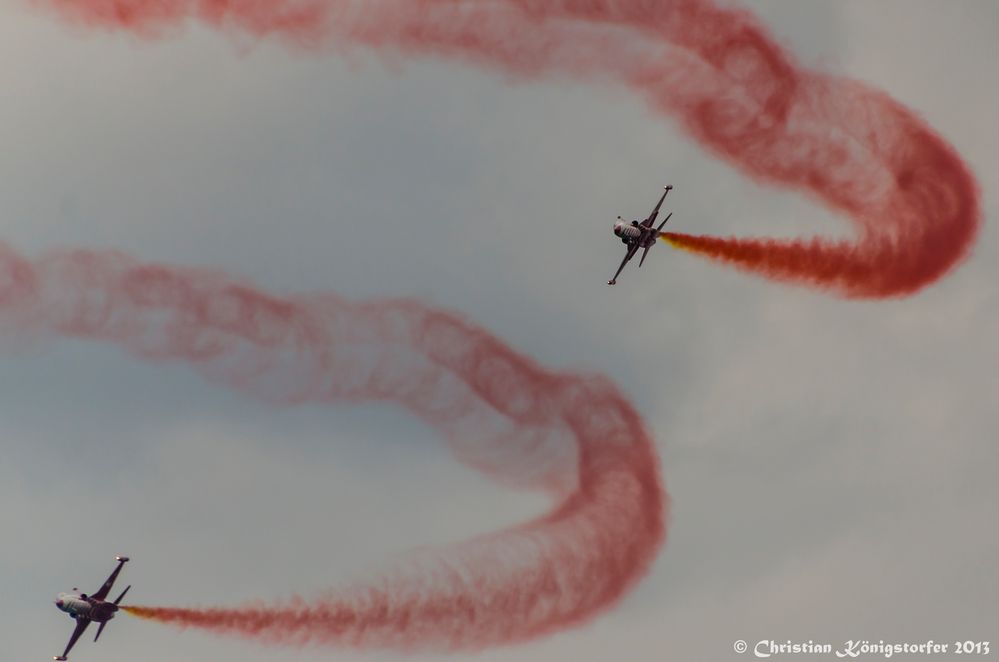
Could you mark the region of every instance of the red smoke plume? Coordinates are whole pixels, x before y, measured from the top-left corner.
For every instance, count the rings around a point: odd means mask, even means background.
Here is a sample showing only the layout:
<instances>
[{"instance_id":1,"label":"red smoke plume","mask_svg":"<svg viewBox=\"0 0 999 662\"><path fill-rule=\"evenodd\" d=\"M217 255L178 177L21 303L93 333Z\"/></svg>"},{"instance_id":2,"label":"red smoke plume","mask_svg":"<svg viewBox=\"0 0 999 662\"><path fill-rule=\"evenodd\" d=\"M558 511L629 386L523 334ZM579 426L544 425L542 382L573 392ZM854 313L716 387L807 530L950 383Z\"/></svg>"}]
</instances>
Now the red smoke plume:
<instances>
[{"instance_id":1,"label":"red smoke plume","mask_svg":"<svg viewBox=\"0 0 999 662\"><path fill-rule=\"evenodd\" d=\"M400 405L438 430L458 459L495 480L522 489L544 490L554 498L554 509L538 519L447 550L434 562L423 562L369 587L334 594L317 601L205 610L131 607L131 613L172 623L291 644L313 643L443 649L474 648L532 638L584 620L617 601L647 570L663 541L666 504L653 443L633 407L603 378L548 372L463 318L410 301L348 302L332 295L280 299L218 273L139 264L120 254L77 251L49 255L31 263L0 243L0 321L38 336L45 333L111 342L149 360L186 360L215 380L277 403L381 401Z\"/></svg>"},{"instance_id":2,"label":"red smoke plume","mask_svg":"<svg viewBox=\"0 0 999 662\"><path fill-rule=\"evenodd\" d=\"M551 491L558 506L540 519L451 550L436 567L385 580L383 584L309 603L206 610L131 608L138 615L276 642L469 648L520 640L583 621L614 602L645 572L663 539L664 501L651 442L635 412L614 388L599 378L550 374L460 318L410 302L351 303L332 297L280 300L218 274L140 265L118 255L76 252L32 262L0 249L0 312L33 329L112 341L148 358L188 360L215 378L270 399L288 402L370 399L397 402L439 429L461 459L499 481ZM953 150L905 107L860 83L803 70L747 12L721 8L702 0L87 0L33 0L72 20L154 37L191 19L258 36L276 35L304 48L363 46L386 52L450 57L522 77L563 76L628 86L709 149L761 182L802 189L852 218L858 233L854 242L725 239L668 233L669 242L775 279L810 284L853 298L905 295L939 278L966 255L980 223L976 183Z\"/></svg>"},{"instance_id":3,"label":"red smoke plume","mask_svg":"<svg viewBox=\"0 0 999 662\"><path fill-rule=\"evenodd\" d=\"M846 214L857 228L855 241L720 238L669 233L665 237L675 245L774 279L825 288L847 297L885 297L909 294L938 279L969 253L981 220L976 182L953 149L904 106L856 81L828 76L801 68L748 12L718 7L705 0L274 0L267 2L234 2L227 0L33 0L86 23L156 35L189 19L260 36L275 34L307 48L365 46L380 50L451 57L519 76L569 76L628 85L656 109L676 119L692 137L760 182L806 190L830 207Z\"/></svg>"}]
</instances>

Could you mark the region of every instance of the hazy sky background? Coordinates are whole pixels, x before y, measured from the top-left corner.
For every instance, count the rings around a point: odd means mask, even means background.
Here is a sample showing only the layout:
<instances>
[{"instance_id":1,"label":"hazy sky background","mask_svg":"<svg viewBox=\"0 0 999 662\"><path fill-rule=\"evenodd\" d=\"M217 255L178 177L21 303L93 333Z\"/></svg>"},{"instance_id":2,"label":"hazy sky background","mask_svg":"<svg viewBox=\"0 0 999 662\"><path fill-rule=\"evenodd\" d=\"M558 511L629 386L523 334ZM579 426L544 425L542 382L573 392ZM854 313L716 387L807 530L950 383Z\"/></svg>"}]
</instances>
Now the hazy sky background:
<instances>
[{"instance_id":1,"label":"hazy sky background","mask_svg":"<svg viewBox=\"0 0 999 662\"><path fill-rule=\"evenodd\" d=\"M622 604L587 626L535 643L483 652L478 660L729 659L733 640L999 639L997 395L999 391L999 245L992 227L999 163L996 119L999 6L992 2L756 2L753 6L802 63L869 81L916 110L966 158L983 188L985 226L971 258L949 277L910 299L851 303L756 279L660 246L640 272L633 264L613 290L604 285L622 256L610 227L616 214L642 217L668 182L674 230L751 235L842 233L847 224L800 195L759 187L703 151L624 89L561 82L519 83L453 63L423 60L385 66L376 56L302 55L275 43L228 37L194 26L156 42L67 26L17 0L0 7L1 238L28 255L70 246L121 249L141 259L225 268L279 294L332 289L348 297L412 296L465 313L547 367L605 372L631 396L657 438L673 512L666 546L649 577ZM186 366L144 364L109 346L57 341L0 347L0 587L9 607L0 626L0 659L42 660L63 650L73 622L52 605L55 594L75 586L92 591L103 581L117 552L133 557L122 577L135 603L211 605L318 592L339 582L368 577L414 548L465 539L542 512L542 498L501 489L452 461L430 432L395 410L311 407L273 409L208 383ZM398 660L404 655L319 649L292 650L177 631L123 615L109 626L97 648L85 636L71 660Z\"/></svg>"}]
</instances>

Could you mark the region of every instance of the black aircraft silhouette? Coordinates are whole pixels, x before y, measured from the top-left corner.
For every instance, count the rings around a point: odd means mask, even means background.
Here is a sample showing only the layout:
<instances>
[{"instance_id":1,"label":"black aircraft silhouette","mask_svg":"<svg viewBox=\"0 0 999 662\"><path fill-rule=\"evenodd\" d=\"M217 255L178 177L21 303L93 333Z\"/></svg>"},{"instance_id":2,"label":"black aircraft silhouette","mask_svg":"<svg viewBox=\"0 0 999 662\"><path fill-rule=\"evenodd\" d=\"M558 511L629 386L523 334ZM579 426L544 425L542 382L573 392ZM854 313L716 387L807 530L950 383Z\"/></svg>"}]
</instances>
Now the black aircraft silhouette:
<instances>
[{"instance_id":1,"label":"black aircraft silhouette","mask_svg":"<svg viewBox=\"0 0 999 662\"><path fill-rule=\"evenodd\" d=\"M57 608L69 614L76 622L76 626L63 654L52 659L59 661L65 661L70 651L91 622L98 622L100 625L94 640L96 642L108 621L114 618L115 614L119 609L118 605L130 588L126 587L113 603L105 600L124 564L130 560L125 556L116 556L118 565L97 592L91 595L80 593L74 588L72 593L66 593L60 594L55 602Z\"/></svg>"},{"instance_id":2,"label":"black aircraft silhouette","mask_svg":"<svg viewBox=\"0 0 999 662\"><path fill-rule=\"evenodd\" d=\"M612 279L608 281L608 285L614 285L619 275L626 265L635 255L640 248L644 249L639 266L641 267L650 249L656 242L659 237L663 227L672 215L671 212L658 227L653 227L661 206L672 186L667 184L664 188L663 195L647 219L643 221L633 220L630 224L625 222L619 215L613 231L627 247L627 252L617 271Z\"/></svg>"}]
</instances>

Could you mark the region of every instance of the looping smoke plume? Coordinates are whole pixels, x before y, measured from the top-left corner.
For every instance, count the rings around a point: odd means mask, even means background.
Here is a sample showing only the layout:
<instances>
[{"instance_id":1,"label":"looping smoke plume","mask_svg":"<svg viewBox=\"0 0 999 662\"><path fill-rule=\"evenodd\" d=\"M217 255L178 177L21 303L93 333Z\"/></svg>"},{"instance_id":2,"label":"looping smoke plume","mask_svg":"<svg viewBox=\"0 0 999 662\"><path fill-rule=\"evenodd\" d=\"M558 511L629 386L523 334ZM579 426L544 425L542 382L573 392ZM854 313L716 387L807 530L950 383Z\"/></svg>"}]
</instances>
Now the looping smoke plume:
<instances>
[{"instance_id":1,"label":"looping smoke plume","mask_svg":"<svg viewBox=\"0 0 999 662\"><path fill-rule=\"evenodd\" d=\"M458 460L507 486L544 491L553 498L554 509L535 520L444 551L435 562L422 562L366 587L306 601L212 609L128 607L133 614L183 626L254 637L272 643L447 649L472 649L536 637L585 620L617 601L648 569L664 538L666 497L662 489L653 442L633 408L615 387L600 377L550 373L459 316L409 301L350 302L331 295L281 299L219 273L137 263L122 254L80 251L52 254L31 262L0 243L0 321L21 331L111 342L149 360L185 360L212 379L275 403L378 401L399 405L438 430Z\"/></svg>"},{"instance_id":2,"label":"looping smoke plume","mask_svg":"<svg viewBox=\"0 0 999 662\"><path fill-rule=\"evenodd\" d=\"M675 119L692 138L760 182L804 190L851 220L857 232L853 241L724 238L666 233L670 244L769 278L826 289L845 297L895 297L912 293L943 276L969 253L980 224L979 192L975 180L954 150L909 110L886 95L855 81L802 69L747 11L718 7L706 0L312 0L234 3L228 0L33 0L80 22L157 36L189 19L261 37L275 35L304 48L364 46L386 53L421 54L453 58L521 77L562 76L627 85L657 110Z\"/></svg>"},{"instance_id":3,"label":"looping smoke plume","mask_svg":"<svg viewBox=\"0 0 999 662\"><path fill-rule=\"evenodd\" d=\"M218 274L136 264L124 256L77 252L31 262L0 248L0 312L21 326L116 342L149 359L186 359L214 378L263 397L285 402L375 399L398 403L438 428L462 461L507 484L546 490L556 498L556 508L544 517L444 554L435 572L405 575L359 591L313 602L202 610L132 607L136 615L284 643L312 642L401 647L471 648L522 640L585 621L620 598L646 571L664 538L665 502L652 443L633 409L612 386L600 379L547 373L497 339L457 317L410 302L353 303L330 297L278 299ZM724 238L665 233L670 244L769 278L821 288L849 298L909 295L944 275L968 254L981 222L977 184L954 150L907 108L861 83L801 68L748 12L718 6L707 0L212 0L29 0L77 23L157 38L193 19L222 30L283 39L304 50L367 48L386 54L448 57L522 78L563 77L627 86L710 151L762 183L799 189L847 216L857 230L853 241Z\"/></svg>"}]
</instances>

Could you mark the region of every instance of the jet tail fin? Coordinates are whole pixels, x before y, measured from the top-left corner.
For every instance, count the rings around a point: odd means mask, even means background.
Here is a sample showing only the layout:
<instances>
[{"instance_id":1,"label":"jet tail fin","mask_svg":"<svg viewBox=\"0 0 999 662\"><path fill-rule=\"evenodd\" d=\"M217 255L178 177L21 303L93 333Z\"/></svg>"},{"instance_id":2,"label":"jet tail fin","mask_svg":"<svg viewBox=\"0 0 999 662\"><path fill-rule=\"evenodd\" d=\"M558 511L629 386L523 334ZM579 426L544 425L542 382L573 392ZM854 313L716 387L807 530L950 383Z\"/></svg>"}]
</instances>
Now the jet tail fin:
<instances>
[{"instance_id":1,"label":"jet tail fin","mask_svg":"<svg viewBox=\"0 0 999 662\"><path fill-rule=\"evenodd\" d=\"M652 246L652 244L651 244L645 248L641 257L639 265L639 269L641 267L648 253Z\"/></svg>"},{"instance_id":2,"label":"jet tail fin","mask_svg":"<svg viewBox=\"0 0 999 662\"><path fill-rule=\"evenodd\" d=\"M113 603L113 604L117 606L119 604L131 587L131 585L128 585L117 598Z\"/></svg>"},{"instance_id":3,"label":"jet tail fin","mask_svg":"<svg viewBox=\"0 0 999 662\"><path fill-rule=\"evenodd\" d=\"M105 621L101 623L100 624L94 639L94 642L97 642L98 639L107 623L107 621Z\"/></svg>"},{"instance_id":4,"label":"jet tail fin","mask_svg":"<svg viewBox=\"0 0 999 662\"><path fill-rule=\"evenodd\" d=\"M663 228L667 221L671 218L672 214L672 212L670 212L667 216L657 228L657 232L661 232Z\"/></svg>"}]
</instances>

